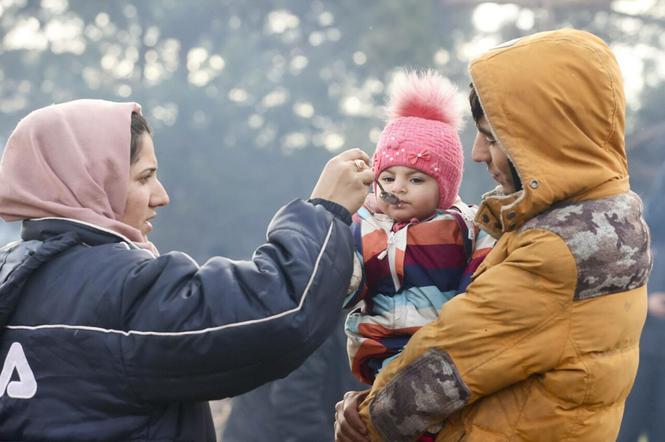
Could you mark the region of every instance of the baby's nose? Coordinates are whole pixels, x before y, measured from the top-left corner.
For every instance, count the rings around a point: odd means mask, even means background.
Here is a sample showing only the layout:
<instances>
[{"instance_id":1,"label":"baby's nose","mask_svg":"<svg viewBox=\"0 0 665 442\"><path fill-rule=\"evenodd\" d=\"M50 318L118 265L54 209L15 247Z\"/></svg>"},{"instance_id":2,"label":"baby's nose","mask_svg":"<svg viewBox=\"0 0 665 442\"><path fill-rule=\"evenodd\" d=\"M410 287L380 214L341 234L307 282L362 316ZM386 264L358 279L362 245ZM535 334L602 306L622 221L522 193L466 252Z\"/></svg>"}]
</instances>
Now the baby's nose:
<instances>
[{"instance_id":1,"label":"baby's nose","mask_svg":"<svg viewBox=\"0 0 665 442\"><path fill-rule=\"evenodd\" d=\"M407 188L407 186L403 183L396 183L393 189L394 192L398 192L402 193L406 192Z\"/></svg>"}]
</instances>

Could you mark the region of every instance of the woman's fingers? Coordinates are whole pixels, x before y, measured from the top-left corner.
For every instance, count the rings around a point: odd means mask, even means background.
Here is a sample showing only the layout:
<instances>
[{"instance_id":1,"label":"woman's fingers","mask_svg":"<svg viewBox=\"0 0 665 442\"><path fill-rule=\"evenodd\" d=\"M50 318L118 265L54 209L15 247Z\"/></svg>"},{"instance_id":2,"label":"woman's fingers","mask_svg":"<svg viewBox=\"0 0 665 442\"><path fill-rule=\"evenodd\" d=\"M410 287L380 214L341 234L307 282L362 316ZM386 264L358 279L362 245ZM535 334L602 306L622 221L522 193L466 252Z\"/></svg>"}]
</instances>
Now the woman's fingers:
<instances>
[{"instance_id":1,"label":"woman's fingers","mask_svg":"<svg viewBox=\"0 0 665 442\"><path fill-rule=\"evenodd\" d=\"M327 199L343 206L351 213L356 212L361 206L369 190L368 186L373 180L373 175L368 163L369 159L366 153L359 149L349 149L330 159L325 166L313 191L311 197Z\"/></svg>"},{"instance_id":2,"label":"woman's fingers","mask_svg":"<svg viewBox=\"0 0 665 442\"><path fill-rule=\"evenodd\" d=\"M341 159L346 160L351 160L360 159L364 161L369 166L369 155L361 149L357 148L352 148L343 152L338 155Z\"/></svg>"}]
</instances>

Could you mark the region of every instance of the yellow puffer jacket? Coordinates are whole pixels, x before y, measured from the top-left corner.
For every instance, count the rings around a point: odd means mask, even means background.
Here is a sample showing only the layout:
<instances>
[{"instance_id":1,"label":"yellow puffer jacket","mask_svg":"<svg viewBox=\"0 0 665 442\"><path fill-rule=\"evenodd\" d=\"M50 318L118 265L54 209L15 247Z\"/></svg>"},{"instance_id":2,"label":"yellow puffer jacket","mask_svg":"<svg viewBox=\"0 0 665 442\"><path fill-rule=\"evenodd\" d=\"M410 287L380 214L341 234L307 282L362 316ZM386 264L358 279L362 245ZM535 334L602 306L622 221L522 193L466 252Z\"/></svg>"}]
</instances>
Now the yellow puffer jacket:
<instances>
[{"instance_id":1,"label":"yellow puffer jacket","mask_svg":"<svg viewBox=\"0 0 665 442\"><path fill-rule=\"evenodd\" d=\"M641 201L629 188L624 139L624 98L619 67L606 44L591 34L571 29L537 34L502 45L470 63L471 78L494 136L512 160L525 188L508 196L495 191L484 196L476 221L500 240L475 274L466 292L445 304L437 321L430 323L412 337L402 354L381 372L360 411L373 440L414 441L423 430L439 431L437 441L614 441L618 432L625 400L631 388L638 364L638 343L646 312L646 283L651 267L648 229L642 218Z\"/></svg>"}]
</instances>

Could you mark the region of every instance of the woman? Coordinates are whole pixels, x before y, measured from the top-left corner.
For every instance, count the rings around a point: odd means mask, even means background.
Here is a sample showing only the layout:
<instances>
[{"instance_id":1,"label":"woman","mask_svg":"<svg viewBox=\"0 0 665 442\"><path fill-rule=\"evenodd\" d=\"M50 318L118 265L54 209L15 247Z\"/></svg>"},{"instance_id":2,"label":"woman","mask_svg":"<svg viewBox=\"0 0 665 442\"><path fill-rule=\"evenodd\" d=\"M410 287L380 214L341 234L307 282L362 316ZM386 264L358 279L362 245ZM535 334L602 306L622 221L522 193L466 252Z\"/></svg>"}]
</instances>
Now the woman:
<instances>
[{"instance_id":1,"label":"woman","mask_svg":"<svg viewBox=\"0 0 665 442\"><path fill-rule=\"evenodd\" d=\"M172 252L158 257L148 238L157 209L169 203L168 195L157 178L157 162L150 132L137 104L89 100L80 100L39 109L22 120L8 140L0 166L0 215L6 220L23 220L22 241L5 246L0 252L0 361L5 361L0 376L0 440L216 440L207 401L241 393L292 371L322 342L335 325L352 271L353 244L349 230L350 214L361 205L372 179L365 154L355 148L339 155L328 162L309 201L296 200L279 210L269 226L267 243L258 248L251 261L239 262L216 256L200 267L184 253Z\"/></svg>"}]
</instances>

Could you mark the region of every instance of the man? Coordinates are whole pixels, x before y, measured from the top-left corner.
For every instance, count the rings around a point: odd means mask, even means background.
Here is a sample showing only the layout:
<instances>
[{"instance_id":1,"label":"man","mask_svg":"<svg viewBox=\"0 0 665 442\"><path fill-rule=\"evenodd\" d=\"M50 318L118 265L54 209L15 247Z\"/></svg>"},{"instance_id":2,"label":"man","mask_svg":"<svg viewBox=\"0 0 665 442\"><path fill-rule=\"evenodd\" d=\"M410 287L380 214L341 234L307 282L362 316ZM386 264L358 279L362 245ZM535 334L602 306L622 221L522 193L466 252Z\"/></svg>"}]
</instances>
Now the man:
<instances>
[{"instance_id":1,"label":"man","mask_svg":"<svg viewBox=\"0 0 665 442\"><path fill-rule=\"evenodd\" d=\"M380 373L369 393L350 392L337 406L336 440L414 440L426 430L438 432L436 441L608 441L616 439L625 402L637 370L639 338L646 314L646 284L651 265L648 229L642 218L640 197L630 191L624 142L624 98L619 67L607 44L589 33L569 29L536 34L499 46L470 63L473 112L479 132L474 143L472 159L484 163L499 186L484 197L475 220L499 241L474 275L468 290L444 305L437 320L422 328L409 342L402 354ZM356 405L365 428L357 422Z\"/></svg>"}]
</instances>

